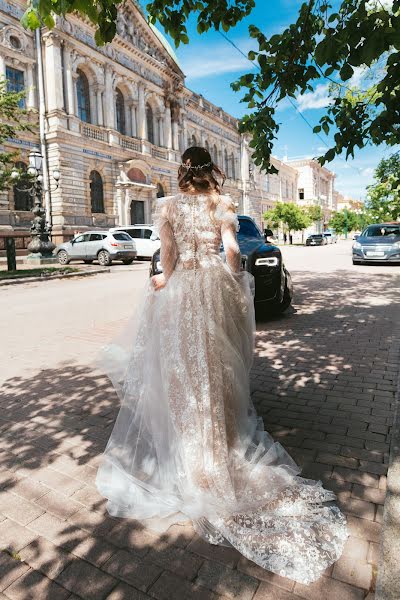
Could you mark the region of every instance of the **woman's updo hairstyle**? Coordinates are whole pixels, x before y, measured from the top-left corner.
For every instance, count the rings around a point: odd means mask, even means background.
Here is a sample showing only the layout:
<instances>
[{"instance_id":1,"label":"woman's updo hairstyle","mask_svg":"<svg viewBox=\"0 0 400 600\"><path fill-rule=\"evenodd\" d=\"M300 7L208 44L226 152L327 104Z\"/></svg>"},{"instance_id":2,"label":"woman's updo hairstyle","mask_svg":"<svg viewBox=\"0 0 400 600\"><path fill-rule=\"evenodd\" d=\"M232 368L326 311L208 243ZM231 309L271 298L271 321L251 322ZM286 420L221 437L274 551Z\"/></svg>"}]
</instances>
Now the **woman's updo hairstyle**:
<instances>
[{"instance_id":1,"label":"woman's updo hairstyle","mask_svg":"<svg viewBox=\"0 0 400 600\"><path fill-rule=\"evenodd\" d=\"M178 184L181 191L189 193L203 193L207 194L214 193L221 194L221 189L225 181L226 177L220 168L214 163L208 150L202 147L194 146L187 149L182 156L182 162L179 168L178 175ZM221 178L221 185L217 178L217 177Z\"/></svg>"}]
</instances>

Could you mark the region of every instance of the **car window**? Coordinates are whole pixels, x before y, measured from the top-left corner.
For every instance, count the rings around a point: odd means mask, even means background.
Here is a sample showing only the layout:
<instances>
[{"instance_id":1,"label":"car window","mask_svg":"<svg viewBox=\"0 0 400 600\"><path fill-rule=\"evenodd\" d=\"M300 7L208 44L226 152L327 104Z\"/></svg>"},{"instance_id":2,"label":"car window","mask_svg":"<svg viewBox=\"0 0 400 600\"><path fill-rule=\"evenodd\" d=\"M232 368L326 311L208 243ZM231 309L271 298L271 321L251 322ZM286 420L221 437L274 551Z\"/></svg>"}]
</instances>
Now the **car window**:
<instances>
[{"instance_id":1,"label":"car window","mask_svg":"<svg viewBox=\"0 0 400 600\"><path fill-rule=\"evenodd\" d=\"M323 237L322 234L316 234L312 235L309 237L314 238L318 239Z\"/></svg>"},{"instance_id":2,"label":"car window","mask_svg":"<svg viewBox=\"0 0 400 600\"><path fill-rule=\"evenodd\" d=\"M74 242L77 243L85 242L89 240L90 235L88 234L82 234L75 238L74 237Z\"/></svg>"},{"instance_id":3,"label":"car window","mask_svg":"<svg viewBox=\"0 0 400 600\"><path fill-rule=\"evenodd\" d=\"M239 224L238 237L245 238L249 237L254 238L261 238L262 240L262 235L256 226L251 220L245 219L239 219Z\"/></svg>"},{"instance_id":4,"label":"car window","mask_svg":"<svg viewBox=\"0 0 400 600\"><path fill-rule=\"evenodd\" d=\"M133 238L140 238L141 236L141 229L139 228L137 229L126 229L125 231Z\"/></svg>"},{"instance_id":5,"label":"car window","mask_svg":"<svg viewBox=\"0 0 400 600\"><path fill-rule=\"evenodd\" d=\"M152 235L152 230L148 229L144 229L143 231L143 235L144 239L150 239Z\"/></svg>"},{"instance_id":6,"label":"car window","mask_svg":"<svg viewBox=\"0 0 400 600\"><path fill-rule=\"evenodd\" d=\"M373 225L368 227L365 231L363 235L366 237L372 237L391 236L395 237L400 235L400 225Z\"/></svg>"},{"instance_id":7,"label":"car window","mask_svg":"<svg viewBox=\"0 0 400 600\"><path fill-rule=\"evenodd\" d=\"M101 241L103 239L103 235L99 233L94 233L90 234L90 240L88 241Z\"/></svg>"},{"instance_id":8,"label":"car window","mask_svg":"<svg viewBox=\"0 0 400 600\"><path fill-rule=\"evenodd\" d=\"M128 234L124 232L115 232L112 234L114 238L115 239L119 241L131 241L131 236Z\"/></svg>"},{"instance_id":9,"label":"car window","mask_svg":"<svg viewBox=\"0 0 400 600\"><path fill-rule=\"evenodd\" d=\"M323 235L327 237L331 236L333 234L329 233L324 233Z\"/></svg>"}]
</instances>

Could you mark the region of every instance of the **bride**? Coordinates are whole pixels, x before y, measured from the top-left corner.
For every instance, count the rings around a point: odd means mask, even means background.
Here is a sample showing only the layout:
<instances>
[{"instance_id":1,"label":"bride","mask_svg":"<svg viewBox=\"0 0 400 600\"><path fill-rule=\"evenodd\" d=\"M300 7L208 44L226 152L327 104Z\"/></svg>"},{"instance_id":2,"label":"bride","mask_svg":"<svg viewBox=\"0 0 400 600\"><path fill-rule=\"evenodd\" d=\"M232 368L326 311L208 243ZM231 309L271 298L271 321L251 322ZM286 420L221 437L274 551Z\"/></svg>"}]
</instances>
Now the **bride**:
<instances>
[{"instance_id":1,"label":"bride","mask_svg":"<svg viewBox=\"0 0 400 600\"><path fill-rule=\"evenodd\" d=\"M252 362L255 325L251 274L241 270L241 258L236 236L238 222L230 199L222 195L217 177L225 178L205 148L193 147L184 152L178 176L180 194L159 200L156 221L161 241L161 262L164 272L151 278L126 354L117 344L109 345L104 355L104 366L119 393L122 405L97 475L97 488L108 501L107 507L110 515L145 520L151 526L156 520L166 525L191 520L196 531L210 543L236 547L245 557L264 568L302 583L314 582L327 567L340 557L348 534L344 517L332 502L336 496L317 482L299 477L300 469L279 443L274 442L256 413L250 397L249 372ZM222 241L226 262L219 256Z\"/></svg>"}]
</instances>

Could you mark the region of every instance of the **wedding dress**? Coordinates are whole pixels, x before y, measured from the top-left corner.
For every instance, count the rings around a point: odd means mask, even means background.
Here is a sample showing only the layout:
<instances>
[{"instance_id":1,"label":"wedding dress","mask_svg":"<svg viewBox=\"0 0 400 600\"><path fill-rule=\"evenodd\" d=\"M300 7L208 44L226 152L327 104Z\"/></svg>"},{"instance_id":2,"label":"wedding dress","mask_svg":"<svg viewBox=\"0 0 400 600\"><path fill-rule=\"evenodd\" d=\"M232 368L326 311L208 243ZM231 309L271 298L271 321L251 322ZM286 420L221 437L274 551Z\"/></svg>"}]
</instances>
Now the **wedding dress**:
<instances>
[{"instance_id":1,"label":"wedding dress","mask_svg":"<svg viewBox=\"0 0 400 600\"><path fill-rule=\"evenodd\" d=\"M210 543L234 546L246 557L264 568L302 583L309 583L317 579L327 566L339 558L348 534L344 516L332 502L336 496L316 482L299 477L300 469L280 444L275 442L264 429L262 419L257 416L250 397L249 372L252 362L255 325L251 274L240 271L241 259L236 237L237 220L228 198L221 195L213 215L206 195L179 194L159 201L156 220L161 238L161 261L167 284L157 292L149 282L128 350L115 343L106 348L103 363L120 397L122 405L97 476L98 489L108 500L108 512L114 516L164 520L167 524L191 520L196 531ZM226 262L219 255L222 240Z\"/></svg>"}]
</instances>

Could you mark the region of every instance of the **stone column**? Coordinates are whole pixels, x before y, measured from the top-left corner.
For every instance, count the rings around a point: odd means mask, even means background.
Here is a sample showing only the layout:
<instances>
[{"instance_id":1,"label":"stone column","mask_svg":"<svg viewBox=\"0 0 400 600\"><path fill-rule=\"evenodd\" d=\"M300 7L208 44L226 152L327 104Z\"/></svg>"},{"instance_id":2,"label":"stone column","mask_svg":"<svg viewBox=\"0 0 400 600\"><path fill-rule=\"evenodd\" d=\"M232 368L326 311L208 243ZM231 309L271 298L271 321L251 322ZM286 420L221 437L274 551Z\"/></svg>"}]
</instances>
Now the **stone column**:
<instances>
[{"instance_id":1,"label":"stone column","mask_svg":"<svg viewBox=\"0 0 400 600\"><path fill-rule=\"evenodd\" d=\"M135 104L131 104L130 109L131 117L130 115L131 129L131 133L132 137L137 137L137 108Z\"/></svg>"},{"instance_id":2,"label":"stone column","mask_svg":"<svg viewBox=\"0 0 400 600\"><path fill-rule=\"evenodd\" d=\"M114 129L115 127L115 104L114 100L113 79L113 72L112 68L108 65L106 65L105 70L105 106L104 123L107 128Z\"/></svg>"},{"instance_id":3,"label":"stone column","mask_svg":"<svg viewBox=\"0 0 400 600\"><path fill-rule=\"evenodd\" d=\"M44 37L45 43L45 69L47 100L47 105L48 111L59 110L63 110L63 88L62 71L61 50L60 39L52 32L45 35Z\"/></svg>"},{"instance_id":4,"label":"stone column","mask_svg":"<svg viewBox=\"0 0 400 600\"><path fill-rule=\"evenodd\" d=\"M165 146L170 150L173 146L172 134L171 113L171 109L169 105L170 104L167 104L165 110L164 120L165 140Z\"/></svg>"},{"instance_id":5,"label":"stone column","mask_svg":"<svg viewBox=\"0 0 400 600\"><path fill-rule=\"evenodd\" d=\"M164 120L162 115L161 114L158 118L158 130L159 134L158 138L159 144L160 147L164 147Z\"/></svg>"},{"instance_id":6,"label":"stone column","mask_svg":"<svg viewBox=\"0 0 400 600\"><path fill-rule=\"evenodd\" d=\"M73 75L72 70L71 53L71 49L69 45L64 42L63 47L64 78L64 84L66 92L66 110L69 115L76 115L75 102L75 97Z\"/></svg>"},{"instance_id":7,"label":"stone column","mask_svg":"<svg viewBox=\"0 0 400 600\"><path fill-rule=\"evenodd\" d=\"M177 151L179 151L179 130L178 123L175 119L172 123L172 131L173 145L173 149ZM188 142L184 142L184 146Z\"/></svg>"},{"instance_id":8,"label":"stone column","mask_svg":"<svg viewBox=\"0 0 400 600\"><path fill-rule=\"evenodd\" d=\"M27 91L27 102L26 104L27 108L36 108L36 97L34 84L33 71L33 66L30 62L27 66L27 86L28 90Z\"/></svg>"},{"instance_id":9,"label":"stone column","mask_svg":"<svg viewBox=\"0 0 400 600\"><path fill-rule=\"evenodd\" d=\"M137 131L139 139L146 139L146 122L145 99L145 92L144 85L140 84L138 87L138 100Z\"/></svg>"},{"instance_id":10,"label":"stone column","mask_svg":"<svg viewBox=\"0 0 400 600\"><path fill-rule=\"evenodd\" d=\"M187 123L185 115L183 114L182 120L183 140L183 151L186 150L188 142L188 138Z\"/></svg>"},{"instance_id":11,"label":"stone column","mask_svg":"<svg viewBox=\"0 0 400 600\"><path fill-rule=\"evenodd\" d=\"M96 90L96 94L97 116L97 123L100 127L104 125L103 104L103 88L99 86L97 86Z\"/></svg>"},{"instance_id":12,"label":"stone column","mask_svg":"<svg viewBox=\"0 0 400 600\"><path fill-rule=\"evenodd\" d=\"M1 55L0 56L0 79L6 77L6 72L5 57Z\"/></svg>"},{"instance_id":13,"label":"stone column","mask_svg":"<svg viewBox=\"0 0 400 600\"><path fill-rule=\"evenodd\" d=\"M131 112L131 106L129 102L125 100L124 107L125 128L125 130L124 134L127 136L130 136L132 131Z\"/></svg>"}]
</instances>

